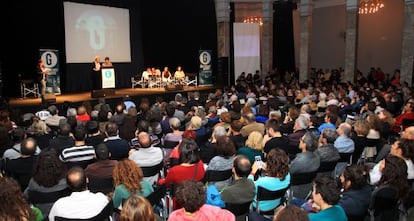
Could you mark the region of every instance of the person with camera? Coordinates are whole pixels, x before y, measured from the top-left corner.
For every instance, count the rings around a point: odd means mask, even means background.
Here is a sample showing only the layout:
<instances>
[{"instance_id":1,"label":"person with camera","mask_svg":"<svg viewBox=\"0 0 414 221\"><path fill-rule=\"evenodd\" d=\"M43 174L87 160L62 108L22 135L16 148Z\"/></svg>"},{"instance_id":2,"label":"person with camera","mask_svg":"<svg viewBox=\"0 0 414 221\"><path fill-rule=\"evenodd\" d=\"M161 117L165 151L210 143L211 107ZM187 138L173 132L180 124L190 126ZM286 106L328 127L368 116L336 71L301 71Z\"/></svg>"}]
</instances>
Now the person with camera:
<instances>
[{"instance_id":1,"label":"person with camera","mask_svg":"<svg viewBox=\"0 0 414 221\"><path fill-rule=\"evenodd\" d=\"M142 167L152 167L158 165L163 162L164 155L162 149L153 144L152 140L150 136L147 132L141 132L137 134L137 142L133 142L133 148L129 152L129 159L133 161ZM146 174L144 174L144 179L152 184L157 183L158 179L158 174L152 176L146 177Z\"/></svg>"}]
</instances>

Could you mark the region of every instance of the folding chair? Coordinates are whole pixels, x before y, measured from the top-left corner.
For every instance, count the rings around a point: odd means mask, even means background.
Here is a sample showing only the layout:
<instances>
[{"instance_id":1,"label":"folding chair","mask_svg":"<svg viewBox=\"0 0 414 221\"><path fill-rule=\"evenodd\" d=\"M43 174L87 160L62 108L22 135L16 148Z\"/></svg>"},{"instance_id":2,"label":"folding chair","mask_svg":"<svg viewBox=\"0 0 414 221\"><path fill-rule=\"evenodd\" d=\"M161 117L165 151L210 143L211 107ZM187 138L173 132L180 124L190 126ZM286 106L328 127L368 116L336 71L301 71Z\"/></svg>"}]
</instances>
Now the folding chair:
<instances>
[{"instance_id":1,"label":"folding chair","mask_svg":"<svg viewBox=\"0 0 414 221\"><path fill-rule=\"evenodd\" d=\"M111 177L112 178L101 179L91 178L89 179L88 188L90 191L95 193L97 192L101 192L105 194L107 194L113 191L113 178Z\"/></svg>"},{"instance_id":2,"label":"folding chair","mask_svg":"<svg viewBox=\"0 0 414 221\"><path fill-rule=\"evenodd\" d=\"M215 170L206 170L204 178L203 177L203 182L207 183L208 182L213 182L224 181L232 177L232 170L230 169L228 170L221 171Z\"/></svg>"},{"instance_id":3,"label":"folding chair","mask_svg":"<svg viewBox=\"0 0 414 221\"><path fill-rule=\"evenodd\" d=\"M320 166L317 171L318 175L328 175L334 178L334 172L336 167L337 161L330 161L326 162L320 162Z\"/></svg>"},{"instance_id":4,"label":"folding chair","mask_svg":"<svg viewBox=\"0 0 414 221\"><path fill-rule=\"evenodd\" d=\"M313 172L299 173L295 173L291 174L291 182L289 192L289 200L293 198L294 197L304 199L308 198L312 188L312 183L317 174L317 171L311 171Z\"/></svg>"},{"instance_id":5,"label":"folding chair","mask_svg":"<svg viewBox=\"0 0 414 221\"><path fill-rule=\"evenodd\" d=\"M19 74L20 83L21 89L21 96L22 98L26 98L27 96L32 95L36 98L40 97L38 83L31 79L23 79L21 78L21 74Z\"/></svg>"},{"instance_id":6,"label":"folding chair","mask_svg":"<svg viewBox=\"0 0 414 221\"><path fill-rule=\"evenodd\" d=\"M231 212L236 216L236 220L246 220L246 217L250 210L250 208L252 201L248 201L250 202L240 203L241 204L227 203L225 205L225 209L229 210Z\"/></svg>"},{"instance_id":7,"label":"folding chair","mask_svg":"<svg viewBox=\"0 0 414 221\"><path fill-rule=\"evenodd\" d=\"M399 212L399 207L398 190L392 186L384 185L386 186L379 187L375 190L373 192L371 196L371 200L369 208L370 220L373 221L398 220Z\"/></svg>"},{"instance_id":8,"label":"folding chair","mask_svg":"<svg viewBox=\"0 0 414 221\"><path fill-rule=\"evenodd\" d=\"M254 208L259 214L264 215L273 216L276 208L285 203L286 199L286 193L289 188L289 186L285 188L278 190L273 191L271 190L266 189L260 186L258 186L256 199L255 200L256 204L256 208ZM277 200L275 199L280 199L280 203L273 208L273 209L266 211L264 211L260 210L260 202L266 200Z\"/></svg>"}]
</instances>

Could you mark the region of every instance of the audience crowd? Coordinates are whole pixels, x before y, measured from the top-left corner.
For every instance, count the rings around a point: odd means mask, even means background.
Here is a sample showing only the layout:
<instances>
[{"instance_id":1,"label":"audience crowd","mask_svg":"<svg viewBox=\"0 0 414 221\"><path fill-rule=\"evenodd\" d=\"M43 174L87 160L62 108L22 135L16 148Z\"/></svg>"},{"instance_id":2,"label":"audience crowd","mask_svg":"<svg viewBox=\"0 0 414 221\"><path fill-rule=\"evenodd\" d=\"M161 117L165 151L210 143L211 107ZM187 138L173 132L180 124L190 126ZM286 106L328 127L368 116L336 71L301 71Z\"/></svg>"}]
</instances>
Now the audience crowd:
<instances>
[{"instance_id":1,"label":"audience crowd","mask_svg":"<svg viewBox=\"0 0 414 221\"><path fill-rule=\"evenodd\" d=\"M366 217L386 216L386 220L396 220L398 216L412 217L414 169L414 93L406 82L400 82L398 69L390 76L382 72L380 68L372 68L366 77L358 70L355 82L340 82L344 70L311 70L310 78L299 84L296 74L271 72L266 75L241 73L234 85L206 94L197 91L176 94L173 100L167 101L161 96L152 101L146 98L135 99L128 96L111 106L103 97L96 101L85 101L81 103L46 104L32 114L5 107L0 112L0 139L1 175L0 182L1 216L9 220L54 220L58 217L84 219L99 216L110 208L115 209L113 216L118 220L156 220L165 217L166 206L152 201L154 194L169 196L173 203L173 212L167 215L170 220L245 220L246 215L252 220L362 220ZM380 208L377 198L381 198L387 189L387 205Z\"/></svg>"}]
</instances>

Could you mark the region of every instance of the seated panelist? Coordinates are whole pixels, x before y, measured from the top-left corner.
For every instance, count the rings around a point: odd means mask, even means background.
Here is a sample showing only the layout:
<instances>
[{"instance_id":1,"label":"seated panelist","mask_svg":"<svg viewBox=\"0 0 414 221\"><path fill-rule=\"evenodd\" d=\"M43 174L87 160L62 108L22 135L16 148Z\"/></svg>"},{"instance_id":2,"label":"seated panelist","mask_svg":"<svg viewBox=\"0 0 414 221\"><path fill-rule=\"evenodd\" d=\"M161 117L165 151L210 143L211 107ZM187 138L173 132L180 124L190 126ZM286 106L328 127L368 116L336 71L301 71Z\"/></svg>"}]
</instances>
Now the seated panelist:
<instances>
[{"instance_id":1,"label":"seated panelist","mask_svg":"<svg viewBox=\"0 0 414 221\"><path fill-rule=\"evenodd\" d=\"M176 79L177 83L183 83L185 78L185 74L184 71L183 71L181 66L178 66L174 74L174 78Z\"/></svg>"}]
</instances>

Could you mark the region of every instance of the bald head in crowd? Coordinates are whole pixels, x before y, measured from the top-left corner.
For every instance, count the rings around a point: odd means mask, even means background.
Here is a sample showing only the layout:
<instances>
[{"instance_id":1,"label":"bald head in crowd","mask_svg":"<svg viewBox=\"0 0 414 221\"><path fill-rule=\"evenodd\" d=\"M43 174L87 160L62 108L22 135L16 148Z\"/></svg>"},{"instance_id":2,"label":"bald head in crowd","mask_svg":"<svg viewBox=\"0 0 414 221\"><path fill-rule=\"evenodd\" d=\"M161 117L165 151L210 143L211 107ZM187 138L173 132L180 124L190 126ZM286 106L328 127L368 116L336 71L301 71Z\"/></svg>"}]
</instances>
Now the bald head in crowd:
<instances>
[{"instance_id":1,"label":"bald head in crowd","mask_svg":"<svg viewBox=\"0 0 414 221\"><path fill-rule=\"evenodd\" d=\"M348 123L344 122L346 123L341 123L338 128L337 131L340 136L343 135L349 137L352 130L352 126Z\"/></svg>"},{"instance_id":2,"label":"bald head in crowd","mask_svg":"<svg viewBox=\"0 0 414 221\"><path fill-rule=\"evenodd\" d=\"M36 151L37 143L35 139L31 138L27 138L23 140L21 144L21 155L24 156L32 156L34 155Z\"/></svg>"},{"instance_id":3,"label":"bald head in crowd","mask_svg":"<svg viewBox=\"0 0 414 221\"><path fill-rule=\"evenodd\" d=\"M142 148L147 148L151 146L151 140L150 135L146 132L140 132L138 135L138 139L140 144Z\"/></svg>"},{"instance_id":4,"label":"bald head in crowd","mask_svg":"<svg viewBox=\"0 0 414 221\"><path fill-rule=\"evenodd\" d=\"M409 139L410 140L414 140L414 126L409 126L411 127L407 127L403 132L402 131L401 138Z\"/></svg>"}]
</instances>

